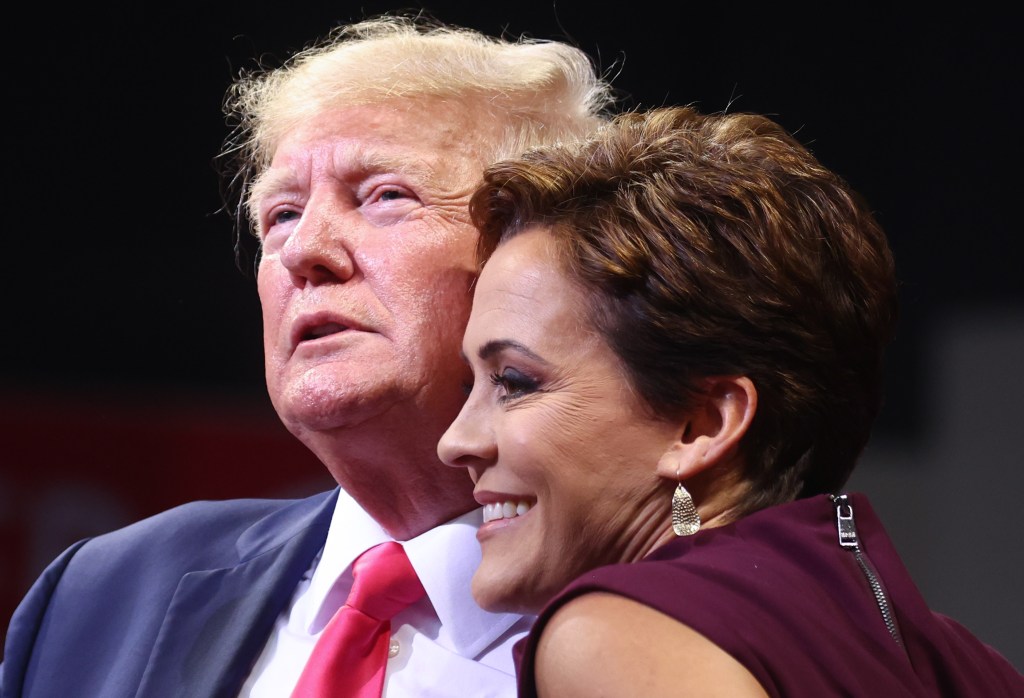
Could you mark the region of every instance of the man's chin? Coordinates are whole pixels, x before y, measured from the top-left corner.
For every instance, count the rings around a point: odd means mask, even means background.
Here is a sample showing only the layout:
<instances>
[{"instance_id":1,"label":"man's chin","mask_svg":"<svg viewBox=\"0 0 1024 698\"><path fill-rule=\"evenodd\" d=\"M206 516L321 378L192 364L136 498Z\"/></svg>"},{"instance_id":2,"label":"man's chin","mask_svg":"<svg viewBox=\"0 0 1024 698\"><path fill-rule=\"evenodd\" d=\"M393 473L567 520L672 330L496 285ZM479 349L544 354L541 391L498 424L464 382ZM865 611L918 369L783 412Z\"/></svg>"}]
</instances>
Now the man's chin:
<instances>
[{"instance_id":1,"label":"man's chin","mask_svg":"<svg viewBox=\"0 0 1024 698\"><path fill-rule=\"evenodd\" d=\"M275 408L283 423L294 436L304 441L312 435L323 434L360 426L372 419L373 413L366 404L351 403L335 399L330 402L319 402L279 405L275 402Z\"/></svg>"},{"instance_id":2,"label":"man's chin","mask_svg":"<svg viewBox=\"0 0 1024 698\"><path fill-rule=\"evenodd\" d=\"M270 396L274 407L285 426L297 437L304 441L307 435L372 425L373 421L389 412L396 403L401 402L401 392L396 386L360 384L346 376L338 377L317 372L308 372L296 380L269 385Z\"/></svg>"}]
</instances>

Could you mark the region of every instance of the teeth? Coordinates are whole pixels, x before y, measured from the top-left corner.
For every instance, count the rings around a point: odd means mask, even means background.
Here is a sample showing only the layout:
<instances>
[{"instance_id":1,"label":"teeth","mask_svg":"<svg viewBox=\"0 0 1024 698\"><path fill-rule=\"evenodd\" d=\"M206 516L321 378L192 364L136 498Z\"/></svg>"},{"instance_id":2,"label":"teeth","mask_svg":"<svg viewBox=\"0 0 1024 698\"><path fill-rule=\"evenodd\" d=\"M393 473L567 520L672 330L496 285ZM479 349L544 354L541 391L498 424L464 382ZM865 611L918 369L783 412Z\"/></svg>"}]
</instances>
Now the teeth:
<instances>
[{"instance_id":1,"label":"teeth","mask_svg":"<svg viewBox=\"0 0 1024 698\"><path fill-rule=\"evenodd\" d=\"M532 505L524 501L517 502L513 501L507 501L502 503L485 504L483 507L483 519L484 523L505 518L512 518L523 515L531 509Z\"/></svg>"}]
</instances>

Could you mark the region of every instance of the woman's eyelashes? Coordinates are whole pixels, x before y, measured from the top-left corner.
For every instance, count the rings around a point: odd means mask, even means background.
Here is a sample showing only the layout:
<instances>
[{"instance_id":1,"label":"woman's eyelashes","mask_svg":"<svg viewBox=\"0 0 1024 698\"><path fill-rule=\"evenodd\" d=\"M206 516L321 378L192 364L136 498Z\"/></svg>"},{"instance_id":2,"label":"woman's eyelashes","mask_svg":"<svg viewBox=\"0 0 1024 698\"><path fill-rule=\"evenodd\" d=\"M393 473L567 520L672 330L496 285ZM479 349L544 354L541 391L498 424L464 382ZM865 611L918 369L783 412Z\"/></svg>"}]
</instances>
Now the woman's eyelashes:
<instances>
[{"instance_id":1,"label":"woman's eyelashes","mask_svg":"<svg viewBox=\"0 0 1024 698\"><path fill-rule=\"evenodd\" d=\"M539 383L536 379L523 373L516 369L507 367L498 372L491 373L490 381L503 392L498 398L499 402L507 402L538 391Z\"/></svg>"}]
</instances>

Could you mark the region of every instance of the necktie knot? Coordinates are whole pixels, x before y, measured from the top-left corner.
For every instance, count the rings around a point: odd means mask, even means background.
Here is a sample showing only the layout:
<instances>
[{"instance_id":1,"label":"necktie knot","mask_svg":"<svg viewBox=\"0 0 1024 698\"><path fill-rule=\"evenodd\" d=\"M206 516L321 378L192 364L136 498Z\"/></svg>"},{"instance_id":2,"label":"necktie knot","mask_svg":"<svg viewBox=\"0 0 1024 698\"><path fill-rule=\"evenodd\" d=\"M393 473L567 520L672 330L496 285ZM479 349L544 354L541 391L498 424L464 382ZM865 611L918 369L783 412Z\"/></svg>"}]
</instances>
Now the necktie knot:
<instances>
[{"instance_id":1,"label":"necktie knot","mask_svg":"<svg viewBox=\"0 0 1024 698\"><path fill-rule=\"evenodd\" d=\"M358 557L353 564L353 584L346 602L326 626L311 655L292 694L292 698L323 698L327 696L342 696L346 698L380 698L385 676L392 617L424 596L425 592L402 546L395 542L387 542L370 549Z\"/></svg>"},{"instance_id":2,"label":"necktie knot","mask_svg":"<svg viewBox=\"0 0 1024 698\"><path fill-rule=\"evenodd\" d=\"M353 565L353 586L345 604L381 621L386 621L420 599L425 592L402 546L395 542L387 542L369 549L357 558Z\"/></svg>"}]
</instances>

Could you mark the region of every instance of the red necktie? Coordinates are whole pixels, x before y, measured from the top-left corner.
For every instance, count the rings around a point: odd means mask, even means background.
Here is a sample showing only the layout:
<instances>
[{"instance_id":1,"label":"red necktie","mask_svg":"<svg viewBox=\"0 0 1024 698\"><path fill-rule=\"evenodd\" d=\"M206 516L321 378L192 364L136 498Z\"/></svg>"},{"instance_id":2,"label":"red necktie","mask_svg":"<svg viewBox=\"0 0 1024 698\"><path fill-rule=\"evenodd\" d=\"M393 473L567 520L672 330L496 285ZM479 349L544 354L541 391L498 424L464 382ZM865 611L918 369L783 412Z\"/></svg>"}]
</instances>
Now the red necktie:
<instances>
[{"instance_id":1,"label":"red necktie","mask_svg":"<svg viewBox=\"0 0 1024 698\"><path fill-rule=\"evenodd\" d=\"M401 545L395 542L387 542L370 549L358 557L353 564L353 585L346 602L328 623L316 644L292 694L292 698L381 698L390 638L390 619L426 594Z\"/></svg>"}]
</instances>

